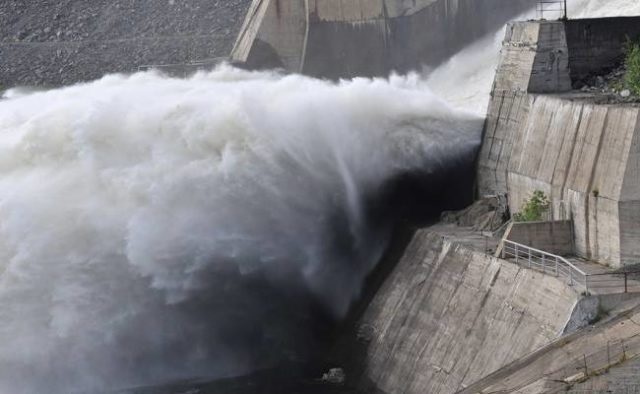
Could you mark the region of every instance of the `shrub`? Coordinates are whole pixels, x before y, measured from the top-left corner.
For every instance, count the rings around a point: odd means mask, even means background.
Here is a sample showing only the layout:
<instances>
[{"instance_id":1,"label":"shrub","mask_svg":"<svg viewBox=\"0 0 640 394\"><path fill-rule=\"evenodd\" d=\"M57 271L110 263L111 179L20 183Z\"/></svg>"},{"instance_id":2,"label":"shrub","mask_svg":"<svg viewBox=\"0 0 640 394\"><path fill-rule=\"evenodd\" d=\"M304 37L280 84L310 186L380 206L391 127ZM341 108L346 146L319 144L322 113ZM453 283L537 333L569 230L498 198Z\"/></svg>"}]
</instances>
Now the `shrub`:
<instances>
[{"instance_id":1,"label":"shrub","mask_svg":"<svg viewBox=\"0 0 640 394\"><path fill-rule=\"evenodd\" d=\"M625 77L625 82L630 91L635 95L640 95L640 43L630 43L628 45L626 58L625 63L627 71Z\"/></svg>"},{"instance_id":2,"label":"shrub","mask_svg":"<svg viewBox=\"0 0 640 394\"><path fill-rule=\"evenodd\" d=\"M530 199L526 201L520 212L513 215L513 221L520 222L540 221L543 219L543 215L549 210L550 203L546 195L541 190L535 190Z\"/></svg>"}]
</instances>

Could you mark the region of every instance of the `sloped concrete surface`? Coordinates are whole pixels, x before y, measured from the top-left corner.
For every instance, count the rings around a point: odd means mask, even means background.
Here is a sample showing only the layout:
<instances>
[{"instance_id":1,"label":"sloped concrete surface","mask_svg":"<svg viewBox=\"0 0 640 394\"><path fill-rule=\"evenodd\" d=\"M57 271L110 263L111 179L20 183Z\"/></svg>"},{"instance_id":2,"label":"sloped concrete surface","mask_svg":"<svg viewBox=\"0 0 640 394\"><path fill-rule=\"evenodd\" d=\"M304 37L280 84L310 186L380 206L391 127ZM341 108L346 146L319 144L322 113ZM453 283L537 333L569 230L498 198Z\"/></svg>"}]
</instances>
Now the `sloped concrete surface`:
<instances>
[{"instance_id":1,"label":"sloped concrete surface","mask_svg":"<svg viewBox=\"0 0 640 394\"><path fill-rule=\"evenodd\" d=\"M397 266L369 306L360 323L371 331L371 339L366 354L367 363L363 378L374 383L378 388L388 393L454 393L500 367L554 340L560 335L579 296L558 279L525 269L468 248L428 229L417 232Z\"/></svg>"},{"instance_id":2,"label":"sloped concrete surface","mask_svg":"<svg viewBox=\"0 0 640 394\"><path fill-rule=\"evenodd\" d=\"M590 393L594 390L603 390L599 392L627 393L626 389L638 390L637 374L640 354L640 307L636 298L630 309L616 311L615 316L593 326L563 337L545 347L514 362L460 392L465 394L478 393L559 393L563 392Z\"/></svg>"}]
</instances>

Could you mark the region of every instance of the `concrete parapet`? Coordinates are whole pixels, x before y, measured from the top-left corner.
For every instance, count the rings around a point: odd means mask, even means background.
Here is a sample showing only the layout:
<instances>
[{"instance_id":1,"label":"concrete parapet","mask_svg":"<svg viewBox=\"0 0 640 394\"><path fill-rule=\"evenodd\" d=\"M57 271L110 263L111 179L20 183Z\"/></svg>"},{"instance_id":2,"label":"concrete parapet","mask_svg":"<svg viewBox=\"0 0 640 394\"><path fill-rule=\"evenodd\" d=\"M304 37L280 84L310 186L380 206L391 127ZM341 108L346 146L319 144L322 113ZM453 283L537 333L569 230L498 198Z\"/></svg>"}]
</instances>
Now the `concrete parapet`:
<instances>
[{"instance_id":1,"label":"concrete parapet","mask_svg":"<svg viewBox=\"0 0 640 394\"><path fill-rule=\"evenodd\" d=\"M520 22L510 23L507 28L506 35L494 87L495 92L505 91L550 92L556 92L567 91L571 89L567 43L564 30L564 25L561 21L532 23Z\"/></svg>"},{"instance_id":2,"label":"concrete parapet","mask_svg":"<svg viewBox=\"0 0 640 394\"><path fill-rule=\"evenodd\" d=\"M553 254L563 256L569 255L573 253L573 246L572 225L571 221L547 221L545 222L515 222L510 225L504 235L505 239L547 252Z\"/></svg>"}]
</instances>

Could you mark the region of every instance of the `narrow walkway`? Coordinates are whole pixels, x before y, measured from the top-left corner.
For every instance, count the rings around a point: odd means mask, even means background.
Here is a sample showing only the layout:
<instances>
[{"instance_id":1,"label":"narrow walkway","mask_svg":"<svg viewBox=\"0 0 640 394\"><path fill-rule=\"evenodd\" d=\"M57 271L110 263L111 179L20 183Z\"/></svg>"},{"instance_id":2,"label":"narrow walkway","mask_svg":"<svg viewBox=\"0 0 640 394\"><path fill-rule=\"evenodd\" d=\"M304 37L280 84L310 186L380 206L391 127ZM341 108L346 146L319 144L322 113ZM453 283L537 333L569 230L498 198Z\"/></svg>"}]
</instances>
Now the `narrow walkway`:
<instances>
[{"instance_id":1,"label":"narrow walkway","mask_svg":"<svg viewBox=\"0 0 640 394\"><path fill-rule=\"evenodd\" d=\"M466 246L474 250L493 255L500 242L500 239L476 230L471 227L463 227L452 224L439 223L429 228L433 231L452 241Z\"/></svg>"},{"instance_id":2,"label":"narrow walkway","mask_svg":"<svg viewBox=\"0 0 640 394\"><path fill-rule=\"evenodd\" d=\"M614 271L610 268L594 262L584 259L577 257L566 257L566 259L586 273L589 274L602 274Z\"/></svg>"},{"instance_id":3,"label":"narrow walkway","mask_svg":"<svg viewBox=\"0 0 640 394\"><path fill-rule=\"evenodd\" d=\"M590 293L595 294L635 293L640 291L640 273L629 274L619 273L619 271L594 262L576 257L569 257L569 261L589 275L589 281Z\"/></svg>"},{"instance_id":4,"label":"narrow walkway","mask_svg":"<svg viewBox=\"0 0 640 394\"><path fill-rule=\"evenodd\" d=\"M548 258L553 255L545 253L547 257L546 262L542 258L542 254L536 256L536 254L530 255L520 252L518 261L513 257L506 256L505 260L529 269L533 269L552 276L558 276L574 287L577 292L584 292L588 290L588 294L597 295L627 293L640 293L640 272L629 274L620 273L613 269L595 262L576 257L565 257L564 259L577 268L577 271L565 265L561 265L559 274L554 270L552 261ZM429 228L451 241L458 243L482 253L493 255L502 240L487 233L478 231L471 227L463 227L452 224L439 223ZM532 258L532 264L528 263L528 258Z\"/></svg>"}]
</instances>

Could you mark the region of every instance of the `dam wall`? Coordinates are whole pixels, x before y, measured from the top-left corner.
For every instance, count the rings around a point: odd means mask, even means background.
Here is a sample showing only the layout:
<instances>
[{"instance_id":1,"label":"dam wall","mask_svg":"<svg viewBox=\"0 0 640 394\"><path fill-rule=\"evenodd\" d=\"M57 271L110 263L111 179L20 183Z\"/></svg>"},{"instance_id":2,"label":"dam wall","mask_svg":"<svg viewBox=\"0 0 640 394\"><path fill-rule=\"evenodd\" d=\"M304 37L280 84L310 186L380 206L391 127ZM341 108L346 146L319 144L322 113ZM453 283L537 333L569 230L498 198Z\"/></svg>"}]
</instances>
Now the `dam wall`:
<instances>
[{"instance_id":1,"label":"dam wall","mask_svg":"<svg viewBox=\"0 0 640 394\"><path fill-rule=\"evenodd\" d=\"M509 25L489 107L478 165L478 190L480 195L508 195L509 210L513 213L518 211L535 190L542 190L551 199L554 219L563 219L567 213L573 221L575 251L579 256L613 266L631 265L640 261L639 186L638 141L640 129L640 104L611 102L592 93L571 92L573 64L581 64L581 55L572 55L571 48L583 48L591 43L599 43L611 68L615 65L613 58L621 53L621 33L614 28L613 39L606 35L598 39L588 34L581 34L583 41L577 41L577 32L607 23L614 26L634 20L635 24L631 32L640 31L640 18L610 18L599 21L577 21L565 30L562 22L520 22ZM605 65L597 63L589 72L606 69Z\"/></svg>"},{"instance_id":2,"label":"dam wall","mask_svg":"<svg viewBox=\"0 0 640 394\"><path fill-rule=\"evenodd\" d=\"M397 265L363 315L360 324L372 333L366 352L367 363L363 378L387 393L454 393L504 365L549 343L561 335L580 296L561 280L507 262L473 250L444 238L439 234L426 229L416 233Z\"/></svg>"},{"instance_id":3,"label":"dam wall","mask_svg":"<svg viewBox=\"0 0 640 394\"><path fill-rule=\"evenodd\" d=\"M580 294L566 282L483 253L494 234L476 233L468 222L458 237L428 229L418 231L360 320L360 327L369 333L362 381L389 393L521 392L526 393L564 392L571 389L608 387L598 375L611 369L612 375L629 377L637 372L638 360L628 363L631 373L617 367L638 355L637 296L623 293L592 296ZM536 190L544 191L551 203L551 222L513 224L505 230L507 238L557 253L584 257L591 268L605 270L592 261L618 268L640 260L640 102L592 89L574 90L583 79L601 75L620 65L624 33L631 36L640 29L640 18L608 18L603 20L518 22L508 25L491 97L477 167L479 197L490 197L515 214ZM589 65L588 56L599 57ZM590 377L592 384L584 384L583 379ZM613 28L605 34L607 23Z\"/></svg>"},{"instance_id":4,"label":"dam wall","mask_svg":"<svg viewBox=\"0 0 640 394\"><path fill-rule=\"evenodd\" d=\"M424 66L435 66L475 39L498 29L509 18L535 5L535 0L421 0L417 1L383 0L363 0L356 2L349 0L254 0L252 8L256 12L249 12L232 52L232 59L251 68L281 67L291 72L301 72L308 75L327 78L335 78L359 76L385 76L393 70L400 72L419 70Z\"/></svg>"}]
</instances>

